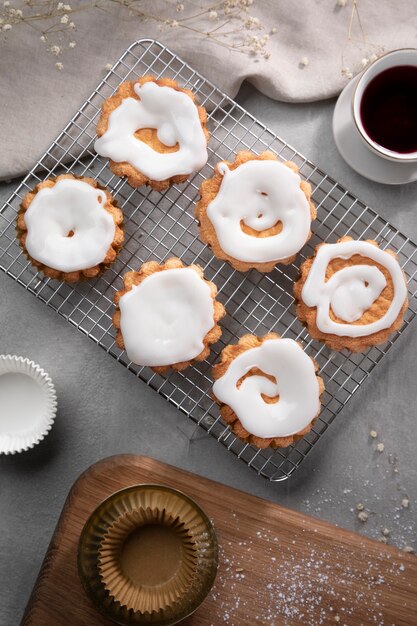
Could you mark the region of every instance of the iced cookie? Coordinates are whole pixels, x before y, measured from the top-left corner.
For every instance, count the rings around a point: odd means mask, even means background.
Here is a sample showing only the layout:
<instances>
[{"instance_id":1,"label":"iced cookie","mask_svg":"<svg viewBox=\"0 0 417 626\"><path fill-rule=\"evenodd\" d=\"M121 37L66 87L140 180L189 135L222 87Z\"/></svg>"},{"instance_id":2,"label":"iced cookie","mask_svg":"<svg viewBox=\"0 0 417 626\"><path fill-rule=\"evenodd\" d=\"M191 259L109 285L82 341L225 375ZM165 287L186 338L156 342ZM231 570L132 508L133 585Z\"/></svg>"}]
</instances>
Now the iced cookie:
<instances>
[{"instance_id":1,"label":"iced cookie","mask_svg":"<svg viewBox=\"0 0 417 626\"><path fill-rule=\"evenodd\" d=\"M239 438L260 448L273 447L286 447L309 432L320 411L320 397L324 390L323 380L316 374L317 366L295 340L283 338L272 332L261 338L251 335L244 335L237 344L228 346L221 352L221 360L213 369L213 396L220 405L221 416Z\"/></svg>"},{"instance_id":2,"label":"iced cookie","mask_svg":"<svg viewBox=\"0 0 417 626\"><path fill-rule=\"evenodd\" d=\"M172 258L162 265L152 261L143 264L138 272L128 272L124 277L124 289L116 293L115 302L117 309L113 317L113 322L117 330L116 343L119 348L125 349L130 360L138 365L148 366L158 373L162 373L170 367L176 370L182 370L195 361L200 361L206 358L210 351L210 346L220 338L221 330L218 321L226 314L223 305L216 300L217 288L213 283L206 280L200 267L196 265L186 266L177 258Z\"/></svg>"},{"instance_id":3,"label":"iced cookie","mask_svg":"<svg viewBox=\"0 0 417 626\"><path fill-rule=\"evenodd\" d=\"M17 221L17 237L24 252L34 267L42 272L48 277L71 282L96 277L114 261L123 243L124 237L122 227L123 215L109 191L99 185L96 180L89 178L78 178L69 174L46 180L38 184L33 191L27 193L23 199Z\"/></svg>"},{"instance_id":4,"label":"iced cookie","mask_svg":"<svg viewBox=\"0 0 417 626\"><path fill-rule=\"evenodd\" d=\"M288 264L294 261L297 254L311 236L311 222L316 216L316 210L311 200L311 188L309 183L301 179L298 173L298 167L292 162L280 162L272 152L265 152L258 156L249 152L238 152L234 163L222 162L215 167L214 176L202 183L200 190L201 199L196 206L196 217L199 222L201 239L211 247L214 255L218 258L227 261L238 271L247 271L254 268L262 272L270 272L277 263Z\"/></svg>"},{"instance_id":5,"label":"iced cookie","mask_svg":"<svg viewBox=\"0 0 417 626\"><path fill-rule=\"evenodd\" d=\"M384 343L390 335L401 327L404 313L408 304L406 280L394 252L390 250L382 250L375 241L357 241L345 236L334 244L322 244L317 247L314 255L303 263L300 269L301 277L295 284L294 293L297 304L296 308L299 319L307 325L308 331L313 338L318 339L334 350L348 349L354 352L360 352L369 347Z\"/></svg>"},{"instance_id":6,"label":"iced cookie","mask_svg":"<svg viewBox=\"0 0 417 626\"><path fill-rule=\"evenodd\" d=\"M97 130L98 138L95 143L95 150L99 155L109 158L111 172L120 177L127 177L129 184L136 188L146 184L157 190L162 190L175 183L182 183L194 172L202 168L208 160L207 143L209 135L206 125L207 115L204 108L196 104L194 95L190 90L179 87L175 81L167 78L157 79L150 76L146 76L133 82L122 83L115 94L107 99L103 104Z\"/></svg>"}]
</instances>

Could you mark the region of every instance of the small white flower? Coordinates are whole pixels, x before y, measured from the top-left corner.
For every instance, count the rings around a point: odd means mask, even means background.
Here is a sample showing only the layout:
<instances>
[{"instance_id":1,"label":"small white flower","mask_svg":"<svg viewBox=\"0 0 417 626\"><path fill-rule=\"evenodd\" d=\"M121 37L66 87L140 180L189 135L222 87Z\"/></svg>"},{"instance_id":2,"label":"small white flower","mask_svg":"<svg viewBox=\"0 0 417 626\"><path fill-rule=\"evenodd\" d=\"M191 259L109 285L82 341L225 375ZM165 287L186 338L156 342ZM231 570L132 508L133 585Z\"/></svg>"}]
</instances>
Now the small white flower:
<instances>
[{"instance_id":1,"label":"small white flower","mask_svg":"<svg viewBox=\"0 0 417 626\"><path fill-rule=\"evenodd\" d=\"M358 519L363 523L365 523L368 519L368 514L364 511L360 511L358 514Z\"/></svg>"},{"instance_id":2,"label":"small white flower","mask_svg":"<svg viewBox=\"0 0 417 626\"><path fill-rule=\"evenodd\" d=\"M385 447L383 443L378 443L376 447L377 451L380 453L382 453L383 452Z\"/></svg>"},{"instance_id":3,"label":"small white flower","mask_svg":"<svg viewBox=\"0 0 417 626\"><path fill-rule=\"evenodd\" d=\"M55 66L58 71L61 71L62 70L64 66L63 67L63 63L59 62L58 61L55 65Z\"/></svg>"},{"instance_id":4,"label":"small white flower","mask_svg":"<svg viewBox=\"0 0 417 626\"><path fill-rule=\"evenodd\" d=\"M342 76L344 76L348 79L350 80L353 76L353 74L352 73L348 67L342 67L341 74L342 72Z\"/></svg>"},{"instance_id":5,"label":"small white flower","mask_svg":"<svg viewBox=\"0 0 417 626\"><path fill-rule=\"evenodd\" d=\"M63 10L68 11L66 12L70 12L72 9L72 8L69 4L64 4L63 6Z\"/></svg>"},{"instance_id":6,"label":"small white flower","mask_svg":"<svg viewBox=\"0 0 417 626\"><path fill-rule=\"evenodd\" d=\"M367 58L362 58L361 63L362 67L367 67L365 66L369 63L369 59Z\"/></svg>"},{"instance_id":7,"label":"small white flower","mask_svg":"<svg viewBox=\"0 0 417 626\"><path fill-rule=\"evenodd\" d=\"M67 24L69 22L69 18L67 14L66 14L61 17L60 22L63 24Z\"/></svg>"},{"instance_id":8,"label":"small white flower","mask_svg":"<svg viewBox=\"0 0 417 626\"><path fill-rule=\"evenodd\" d=\"M177 3L176 10L178 12L183 12L184 10L184 5L183 3L179 3L178 5Z\"/></svg>"},{"instance_id":9,"label":"small white flower","mask_svg":"<svg viewBox=\"0 0 417 626\"><path fill-rule=\"evenodd\" d=\"M76 27L74 22L70 22L69 24L69 28L74 29L76 28L74 27Z\"/></svg>"},{"instance_id":10,"label":"small white flower","mask_svg":"<svg viewBox=\"0 0 417 626\"><path fill-rule=\"evenodd\" d=\"M214 10L210 10L208 14L209 19L213 20L217 19L218 15L218 13Z\"/></svg>"},{"instance_id":11,"label":"small white flower","mask_svg":"<svg viewBox=\"0 0 417 626\"><path fill-rule=\"evenodd\" d=\"M53 55L58 56L60 53L61 52L61 48L59 47L60 46L55 45L51 46L50 50Z\"/></svg>"},{"instance_id":12,"label":"small white flower","mask_svg":"<svg viewBox=\"0 0 417 626\"><path fill-rule=\"evenodd\" d=\"M64 8L64 4L61 2L59 2L57 6L57 10L63 10Z\"/></svg>"},{"instance_id":13,"label":"small white flower","mask_svg":"<svg viewBox=\"0 0 417 626\"><path fill-rule=\"evenodd\" d=\"M409 499L407 498L403 498L401 504L403 508L409 508Z\"/></svg>"},{"instance_id":14,"label":"small white flower","mask_svg":"<svg viewBox=\"0 0 417 626\"><path fill-rule=\"evenodd\" d=\"M300 65L304 67L305 67L309 65L309 61L308 57L305 56L300 59Z\"/></svg>"},{"instance_id":15,"label":"small white flower","mask_svg":"<svg viewBox=\"0 0 417 626\"><path fill-rule=\"evenodd\" d=\"M42 35L41 34L40 39L42 42L46 42L46 37L45 35Z\"/></svg>"},{"instance_id":16,"label":"small white flower","mask_svg":"<svg viewBox=\"0 0 417 626\"><path fill-rule=\"evenodd\" d=\"M382 532L383 536L388 537L390 534L390 530L387 528L383 528L381 532Z\"/></svg>"},{"instance_id":17,"label":"small white flower","mask_svg":"<svg viewBox=\"0 0 417 626\"><path fill-rule=\"evenodd\" d=\"M170 26L173 28L177 28L179 25L178 21L174 20L173 19L170 23Z\"/></svg>"},{"instance_id":18,"label":"small white flower","mask_svg":"<svg viewBox=\"0 0 417 626\"><path fill-rule=\"evenodd\" d=\"M108 71L110 71L112 68L112 64L108 63L105 65L105 69Z\"/></svg>"},{"instance_id":19,"label":"small white flower","mask_svg":"<svg viewBox=\"0 0 417 626\"><path fill-rule=\"evenodd\" d=\"M6 24L1 28L5 31L10 31L12 29L12 25L10 24Z\"/></svg>"},{"instance_id":20,"label":"small white flower","mask_svg":"<svg viewBox=\"0 0 417 626\"><path fill-rule=\"evenodd\" d=\"M9 7L10 6L10 2L9 0L5 0L3 3L4 8L5 7Z\"/></svg>"},{"instance_id":21,"label":"small white flower","mask_svg":"<svg viewBox=\"0 0 417 626\"><path fill-rule=\"evenodd\" d=\"M18 9L16 9L15 12L15 16L19 18L20 18L24 15L23 14L22 10Z\"/></svg>"},{"instance_id":22,"label":"small white flower","mask_svg":"<svg viewBox=\"0 0 417 626\"><path fill-rule=\"evenodd\" d=\"M371 438L377 438L378 434L377 436L377 431L373 430L371 430L370 433L369 432Z\"/></svg>"},{"instance_id":23,"label":"small white flower","mask_svg":"<svg viewBox=\"0 0 417 626\"><path fill-rule=\"evenodd\" d=\"M346 6L347 2L347 0L337 0L337 6L342 7Z\"/></svg>"},{"instance_id":24,"label":"small white flower","mask_svg":"<svg viewBox=\"0 0 417 626\"><path fill-rule=\"evenodd\" d=\"M74 42L70 42L69 44L69 48L74 49L76 46L76 42L72 41Z\"/></svg>"}]
</instances>

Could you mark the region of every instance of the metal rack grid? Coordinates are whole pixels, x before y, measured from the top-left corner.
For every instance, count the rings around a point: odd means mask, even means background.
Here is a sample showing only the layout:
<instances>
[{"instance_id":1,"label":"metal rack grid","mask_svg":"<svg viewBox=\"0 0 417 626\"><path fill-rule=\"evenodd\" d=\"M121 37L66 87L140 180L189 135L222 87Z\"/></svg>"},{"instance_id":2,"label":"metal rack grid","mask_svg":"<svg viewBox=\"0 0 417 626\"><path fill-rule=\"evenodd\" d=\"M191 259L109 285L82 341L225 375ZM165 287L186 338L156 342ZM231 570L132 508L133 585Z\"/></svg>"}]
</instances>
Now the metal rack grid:
<instances>
[{"instance_id":1,"label":"metal rack grid","mask_svg":"<svg viewBox=\"0 0 417 626\"><path fill-rule=\"evenodd\" d=\"M415 316L417 311L417 246L401 233L274 134L164 46L152 40L141 40L130 46L5 204L0 213L0 268L88 336L121 363L191 418L259 474L273 481L285 480L294 472L343 407ZM253 270L243 275L212 256L210 249L199 240L193 209L201 182L212 174L214 164L220 160L233 158L233 154L243 148L258 153L271 148L282 160L293 160L300 168L301 175L311 183L318 216L313 225L314 234L292 265L280 267L265 276ZM387 343L361 354L337 353L312 340L294 314L292 287L301 263L321 240L332 242L347 234L355 238L377 240L382 248L388 247L395 250L409 282L410 301L402 330L394 334ZM174 78L182 85L192 89L199 101L209 112L209 163L183 186L173 186L162 194L145 188L134 190L124 181L112 175L106 161L94 153L95 128L102 102L114 92L122 81L134 79L148 73ZM220 419L217 407L211 400L211 368L223 347L246 333L263 334L272 330L302 342L307 353L317 360L326 387L321 415L311 432L295 445L283 450L261 450L240 441ZM222 321L223 335L207 360L163 377L129 362L126 353L117 348L111 318L114 309L113 295L122 285L122 275L150 259L164 261L171 256L177 256L187 263L195 262L203 267L206 278L215 282L228 314ZM34 270L24 257L16 241L15 221L20 202L25 193L45 178L64 171L94 177L112 190L125 215L125 245L115 264L98 279L73 286L48 279Z\"/></svg>"}]
</instances>

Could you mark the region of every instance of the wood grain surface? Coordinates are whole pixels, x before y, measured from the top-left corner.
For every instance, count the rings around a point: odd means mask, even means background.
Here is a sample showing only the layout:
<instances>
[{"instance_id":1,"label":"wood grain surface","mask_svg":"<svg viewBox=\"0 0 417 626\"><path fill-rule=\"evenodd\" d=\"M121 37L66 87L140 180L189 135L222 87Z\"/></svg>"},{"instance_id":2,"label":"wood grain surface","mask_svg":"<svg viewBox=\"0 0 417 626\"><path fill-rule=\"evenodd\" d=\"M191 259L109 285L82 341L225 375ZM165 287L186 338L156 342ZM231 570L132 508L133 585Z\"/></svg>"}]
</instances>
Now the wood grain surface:
<instances>
[{"instance_id":1,"label":"wood grain surface","mask_svg":"<svg viewBox=\"0 0 417 626\"><path fill-rule=\"evenodd\" d=\"M98 614L81 587L76 566L78 540L84 524L91 513L101 501L117 490L134 484L150 482L164 484L182 490L196 500L214 522L220 549L219 572L212 592L194 615L183 622L186 626L229 624L243 625L264 624L280 626L334 624L354 626L369 624L404 626L417 626L417 557L342 529L146 457L123 455L108 458L90 467L75 483L68 496L22 621L23 626L109 626L113 623Z\"/></svg>"}]
</instances>

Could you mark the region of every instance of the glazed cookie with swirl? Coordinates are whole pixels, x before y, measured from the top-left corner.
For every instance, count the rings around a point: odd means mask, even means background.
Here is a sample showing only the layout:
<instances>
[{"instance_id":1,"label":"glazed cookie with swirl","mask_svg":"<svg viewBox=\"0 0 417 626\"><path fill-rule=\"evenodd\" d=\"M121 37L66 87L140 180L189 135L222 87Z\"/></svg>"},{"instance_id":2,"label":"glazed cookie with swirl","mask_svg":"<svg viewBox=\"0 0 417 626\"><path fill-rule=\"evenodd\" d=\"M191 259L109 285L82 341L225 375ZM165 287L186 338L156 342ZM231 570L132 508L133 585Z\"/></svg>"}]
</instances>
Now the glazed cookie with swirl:
<instances>
[{"instance_id":1,"label":"glazed cookie with swirl","mask_svg":"<svg viewBox=\"0 0 417 626\"><path fill-rule=\"evenodd\" d=\"M84 279L95 278L110 266L115 260L124 240L122 225L123 215L109 191L100 185L94 179L66 174L41 182L23 198L17 220L17 238L25 254L33 266L44 273L47 277L73 283Z\"/></svg>"},{"instance_id":2,"label":"glazed cookie with swirl","mask_svg":"<svg viewBox=\"0 0 417 626\"><path fill-rule=\"evenodd\" d=\"M194 94L190 90L181 88L174 80L166 78L158 79L151 76L145 76L135 81L122 83L115 94L103 102L100 118L97 127L98 138L95 143L95 150L99 155L109 158L111 172L120 177L126 177L130 185L136 188L147 184L159 192L173 184L184 182L194 172L202 168L208 160L207 145L209 133L206 127L207 117L206 110L197 104Z\"/></svg>"},{"instance_id":3,"label":"glazed cookie with swirl","mask_svg":"<svg viewBox=\"0 0 417 626\"><path fill-rule=\"evenodd\" d=\"M203 182L200 188L200 199L196 206L196 217L199 223L201 239L209 245L217 258L228 261L235 269L244 272L254 268L261 272L271 272L277 263L288 264L294 261L297 254L311 236L311 222L316 218L316 210L311 200L311 185L300 178L298 166L291 162L282 162L271 152L265 152L258 156L250 152L243 151L238 153L233 163L225 161L216 165L213 177Z\"/></svg>"},{"instance_id":4,"label":"glazed cookie with swirl","mask_svg":"<svg viewBox=\"0 0 417 626\"><path fill-rule=\"evenodd\" d=\"M117 330L116 345L127 353L129 359L137 365L148 366L158 373L164 373L170 367L175 370L183 370L194 361L203 361L209 354L211 345L221 337L221 329L217 322L226 314L222 304L216 300L217 288L213 283L205 279L201 268L196 265L186 266L177 258L172 258L162 265L154 261L145 262L138 271L128 272L124 277L124 289L116 293L115 302L117 309L113 317L113 323Z\"/></svg>"},{"instance_id":5,"label":"glazed cookie with swirl","mask_svg":"<svg viewBox=\"0 0 417 626\"><path fill-rule=\"evenodd\" d=\"M317 247L314 255L303 263L300 269L300 278L295 284L294 288L297 316L306 325L311 336L323 342L332 349L337 351L346 348L354 352L361 352L370 347L384 343L392 333L398 330L403 322L403 316L408 304L406 280L394 251L381 249L374 240L358 241L348 237L344 237L334 244L323 243Z\"/></svg>"},{"instance_id":6,"label":"glazed cookie with swirl","mask_svg":"<svg viewBox=\"0 0 417 626\"><path fill-rule=\"evenodd\" d=\"M262 338L252 335L244 335L237 344L227 346L221 353L221 361L213 367L213 396L220 406L221 416L239 438L260 448L275 447L287 447L310 431L321 410L320 397L324 390L323 380L317 375L317 364L303 350L300 344L292 339L282 338L277 333L270 333Z\"/></svg>"}]
</instances>

